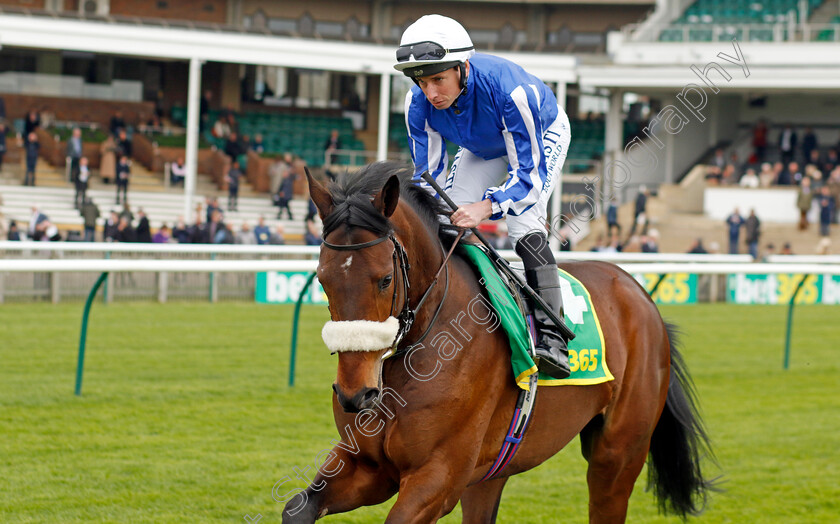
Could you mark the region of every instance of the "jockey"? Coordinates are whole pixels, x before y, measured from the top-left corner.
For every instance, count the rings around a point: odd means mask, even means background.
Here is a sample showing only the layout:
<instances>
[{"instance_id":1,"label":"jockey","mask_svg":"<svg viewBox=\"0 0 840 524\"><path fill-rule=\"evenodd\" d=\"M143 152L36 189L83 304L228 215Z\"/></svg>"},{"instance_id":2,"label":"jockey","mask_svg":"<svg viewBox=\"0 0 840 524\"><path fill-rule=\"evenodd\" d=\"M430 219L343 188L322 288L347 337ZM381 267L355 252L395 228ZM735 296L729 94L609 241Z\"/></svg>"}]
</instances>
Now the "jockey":
<instances>
[{"instance_id":1,"label":"jockey","mask_svg":"<svg viewBox=\"0 0 840 524\"><path fill-rule=\"evenodd\" d=\"M451 216L452 225L467 228L476 227L482 220L506 217L509 234L524 265L528 284L563 318L562 299L556 262L547 242L546 209L555 181L561 174L571 137L569 120L550 89L540 80L516 64L498 57L476 53L469 34L456 20L438 15L426 15L405 29L397 52L395 67L416 83L405 99L405 114L409 144L417 181L425 170L437 179L444 175L448 162L445 140L457 144L459 148L443 186L460 209ZM566 378L569 374L567 342L542 310L533 306L537 331L536 354L540 371L555 378Z\"/></svg>"}]
</instances>

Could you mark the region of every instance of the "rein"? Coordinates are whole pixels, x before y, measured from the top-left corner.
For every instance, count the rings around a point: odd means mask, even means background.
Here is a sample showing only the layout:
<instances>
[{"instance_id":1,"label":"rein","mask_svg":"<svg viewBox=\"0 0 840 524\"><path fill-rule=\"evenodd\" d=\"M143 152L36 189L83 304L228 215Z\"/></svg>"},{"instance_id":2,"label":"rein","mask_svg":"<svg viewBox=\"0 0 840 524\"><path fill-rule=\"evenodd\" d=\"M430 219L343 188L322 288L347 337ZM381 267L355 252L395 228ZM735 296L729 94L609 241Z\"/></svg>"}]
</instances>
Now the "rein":
<instances>
[{"instance_id":1,"label":"rein","mask_svg":"<svg viewBox=\"0 0 840 524\"><path fill-rule=\"evenodd\" d=\"M399 271L403 286L404 303L398 316L399 328L396 336L388 352L384 355L383 359L394 355L404 353L398 347L404 337L411 329L416 318L416 314L423 305L438 282L441 272L445 272L445 287L443 295L428 326L418 340L414 344L421 342L427 336L437 319L448 294L449 280L448 261L464 232L463 229L456 238L430 284L418 302L415 308L411 309L409 296L410 284L408 272L411 268L406 252L402 245L392 232L386 235L367 242L351 244L331 244L324 239L323 244L327 248L339 251L356 251L377 245L390 239L394 246L394 251L392 255L395 275ZM395 282L392 298L391 315L395 312L398 290Z\"/></svg>"}]
</instances>

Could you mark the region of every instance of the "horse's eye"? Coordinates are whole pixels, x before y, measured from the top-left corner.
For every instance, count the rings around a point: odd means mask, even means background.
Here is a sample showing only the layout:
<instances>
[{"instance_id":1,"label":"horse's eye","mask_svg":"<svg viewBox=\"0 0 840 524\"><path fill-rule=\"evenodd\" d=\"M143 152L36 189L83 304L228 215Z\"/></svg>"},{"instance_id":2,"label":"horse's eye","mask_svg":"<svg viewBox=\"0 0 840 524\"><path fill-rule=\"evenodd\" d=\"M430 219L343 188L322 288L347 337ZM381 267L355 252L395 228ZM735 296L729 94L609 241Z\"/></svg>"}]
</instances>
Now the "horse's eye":
<instances>
[{"instance_id":1,"label":"horse's eye","mask_svg":"<svg viewBox=\"0 0 840 524\"><path fill-rule=\"evenodd\" d=\"M386 275L386 276L382 278L379 282L379 286L380 290L384 290L388 288L391 284L392 280L392 275Z\"/></svg>"}]
</instances>

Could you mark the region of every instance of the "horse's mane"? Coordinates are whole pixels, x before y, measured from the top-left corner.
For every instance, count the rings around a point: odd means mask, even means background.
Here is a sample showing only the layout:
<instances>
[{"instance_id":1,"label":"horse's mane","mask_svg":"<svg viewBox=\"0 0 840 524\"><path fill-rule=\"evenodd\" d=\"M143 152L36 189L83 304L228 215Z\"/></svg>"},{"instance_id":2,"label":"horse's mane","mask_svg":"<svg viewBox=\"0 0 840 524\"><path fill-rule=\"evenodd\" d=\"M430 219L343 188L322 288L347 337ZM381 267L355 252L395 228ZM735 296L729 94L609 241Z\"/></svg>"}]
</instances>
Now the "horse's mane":
<instances>
[{"instance_id":1,"label":"horse's mane","mask_svg":"<svg viewBox=\"0 0 840 524\"><path fill-rule=\"evenodd\" d=\"M334 230L343 225L349 228L362 228L383 236L394 230L391 222L372 205L372 197L380 191L391 176L397 175L400 182L400 200L408 204L417 214L428 229L437 237L440 223L436 216L443 211L437 200L428 192L413 182L413 171L401 164L390 162L377 162L368 165L355 172L339 174L334 182L330 183L328 188L334 204L333 210L323 221L323 236L325 237Z\"/></svg>"}]
</instances>

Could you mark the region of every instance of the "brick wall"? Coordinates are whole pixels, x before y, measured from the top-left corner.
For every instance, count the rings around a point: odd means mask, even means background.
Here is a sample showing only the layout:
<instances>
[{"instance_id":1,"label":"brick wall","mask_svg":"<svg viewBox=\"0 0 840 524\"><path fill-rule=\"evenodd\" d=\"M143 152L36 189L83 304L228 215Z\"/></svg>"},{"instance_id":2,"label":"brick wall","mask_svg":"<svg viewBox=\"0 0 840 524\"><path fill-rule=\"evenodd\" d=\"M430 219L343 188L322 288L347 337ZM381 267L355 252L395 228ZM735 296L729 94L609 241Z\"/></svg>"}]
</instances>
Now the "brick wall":
<instances>
[{"instance_id":1,"label":"brick wall","mask_svg":"<svg viewBox=\"0 0 840 524\"><path fill-rule=\"evenodd\" d=\"M110 13L114 15L135 16L184 20L199 22L225 24L227 20L227 0L110 0Z\"/></svg>"},{"instance_id":2,"label":"brick wall","mask_svg":"<svg viewBox=\"0 0 840 524\"><path fill-rule=\"evenodd\" d=\"M141 115L147 118L154 112L154 102L131 102L49 97L9 94L0 94L5 101L7 120L11 121L17 118L25 118L27 112L32 108L42 112L48 112L54 114L56 120L67 120L83 122L95 122L107 128L111 117L116 110L121 110L124 118L129 125L138 123Z\"/></svg>"},{"instance_id":3,"label":"brick wall","mask_svg":"<svg viewBox=\"0 0 840 524\"><path fill-rule=\"evenodd\" d=\"M0 6L19 7L17 8L36 9L41 10L45 8L46 0L0 0Z\"/></svg>"}]
</instances>

